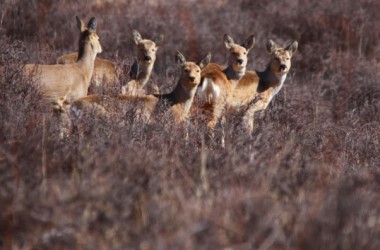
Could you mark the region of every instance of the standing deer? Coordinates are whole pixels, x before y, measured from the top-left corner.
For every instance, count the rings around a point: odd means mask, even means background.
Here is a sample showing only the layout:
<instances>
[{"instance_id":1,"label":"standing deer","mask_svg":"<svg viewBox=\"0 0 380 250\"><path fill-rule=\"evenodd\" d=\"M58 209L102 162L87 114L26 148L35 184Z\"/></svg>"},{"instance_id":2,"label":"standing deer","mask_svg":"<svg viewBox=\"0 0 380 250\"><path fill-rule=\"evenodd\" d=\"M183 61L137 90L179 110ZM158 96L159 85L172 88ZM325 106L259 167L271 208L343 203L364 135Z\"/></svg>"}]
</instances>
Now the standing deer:
<instances>
[{"instance_id":1,"label":"standing deer","mask_svg":"<svg viewBox=\"0 0 380 250\"><path fill-rule=\"evenodd\" d=\"M143 39L138 31L133 30L132 34L134 43L138 49L137 61L140 71L135 78L122 87L122 94L130 93L129 94L145 93L142 89L144 88L150 77L156 58L157 49L162 43L164 36L160 35L153 40ZM117 78L117 72L121 72L116 65L116 64L109 60L97 57L95 61L95 66L93 76L93 82L96 87L111 85L115 83ZM67 64L75 62L77 59L77 53L71 53L60 57L57 59L57 63L62 64Z\"/></svg>"},{"instance_id":2,"label":"standing deer","mask_svg":"<svg viewBox=\"0 0 380 250\"><path fill-rule=\"evenodd\" d=\"M65 65L46 65L28 64L24 66L24 76L33 76L34 82L44 98L55 103L60 102L66 102L70 103L76 99L86 96L90 82L94 67L94 61L97 54L102 52L102 50L96 30L96 19L92 17L87 26L77 17L77 25L81 32L80 34L78 59L76 63Z\"/></svg>"},{"instance_id":3,"label":"standing deer","mask_svg":"<svg viewBox=\"0 0 380 250\"><path fill-rule=\"evenodd\" d=\"M175 58L177 63L181 68L181 74L177 84L173 91L167 94L161 94L141 96L135 96L122 94L115 97L109 97L93 95L82 98L74 102L71 107L71 115L73 118L78 117L84 112L93 110L98 111L98 114L108 117L108 109L116 103L117 104L131 103L136 104L137 114L141 117L148 120L161 102L167 102L174 118L175 122L179 123L186 120L198 86L201 80L201 69L205 67L209 62L211 58L211 54L209 52L199 63L187 62L184 56L179 52L177 52Z\"/></svg>"},{"instance_id":4,"label":"standing deer","mask_svg":"<svg viewBox=\"0 0 380 250\"><path fill-rule=\"evenodd\" d=\"M260 110L266 109L269 104L276 94L277 95L283 86L291 67L291 59L298 47L298 42L294 41L284 48L279 48L273 40L267 40L266 48L271 57L270 61L264 72L252 71L247 71L245 75L240 80L233 93L232 103L232 107L238 108L242 108L244 112L243 124L248 131L252 133L254 122L254 113Z\"/></svg>"},{"instance_id":5,"label":"standing deer","mask_svg":"<svg viewBox=\"0 0 380 250\"><path fill-rule=\"evenodd\" d=\"M202 100L201 109L206 110L209 116L208 119L207 127L213 129L222 115L223 111L227 104L231 101L232 93L238 82L244 75L246 71L246 67L248 59L248 53L254 45L255 41L254 35L249 36L242 45L236 44L230 36L224 34L224 43L229 52L228 67L223 67L217 64L212 63L202 70L202 83L199 89L199 94Z\"/></svg>"},{"instance_id":6,"label":"standing deer","mask_svg":"<svg viewBox=\"0 0 380 250\"><path fill-rule=\"evenodd\" d=\"M94 69L93 73L92 78L91 78L95 86L96 87L107 86L115 83L116 77L116 65L112 62L106 59L101 59L103 58L96 57L94 65ZM76 62L79 60L78 55L79 54L75 52L70 54L64 55L58 58L57 61L58 64L71 64Z\"/></svg>"},{"instance_id":7,"label":"standing deer","mask_svg":"<svg viewBox=\"0 0 380 250\"><path fill-rule=\"evenodd\" d=\"M149 80L156 60L156 55L158 47L160 46L165 36L160 35L152 41L147 39L143 39L139 32L133 29L133 40L138 49L137 58L133 66L138 65L139 72L136 73L134 79L130 81L122 87L122 93L125 94L133 94L131 95L145 94L144 88ZM159 91L157 86L153 86L151 91L155 92Z\"/></svg>"}]
</instances>

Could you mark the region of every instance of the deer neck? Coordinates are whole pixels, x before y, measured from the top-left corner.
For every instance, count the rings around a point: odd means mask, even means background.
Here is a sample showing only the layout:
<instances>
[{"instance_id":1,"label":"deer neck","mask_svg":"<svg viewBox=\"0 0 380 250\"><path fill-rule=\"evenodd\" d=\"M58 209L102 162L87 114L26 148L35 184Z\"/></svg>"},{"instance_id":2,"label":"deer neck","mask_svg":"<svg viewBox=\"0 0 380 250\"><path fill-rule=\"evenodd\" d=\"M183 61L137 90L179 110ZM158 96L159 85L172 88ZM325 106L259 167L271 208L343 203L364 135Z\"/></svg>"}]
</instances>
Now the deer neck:
<instances>
[{"instance_id":1,"label":"deer neck","mask_svg":"<svg viewBox=\"0 0 380 250\"><path fill-rule=\"evenodd\" d=\"M259 92L264 91L270 88L273 88L272 95L271 94L272 97L276 95L281 89L282 88L287 76L287 74L277 74L273 72L270 66L269 64L264 72L258 72L259 79Z\"/></svg>"},{"instance_id":2,"label":"deer neck","mask_svg":"<svg viewBox=\"0 0 380 250\"><path fill-rule=\"evenodd\" d=\"M259 72L260 82L262 81L264 83L272 87L282 86L286 79L287 75L288 74L277 74L273 72L270 65L269 64L264 72Z\"/></svg>"},{"instance_id":3,"label":"deer neck","mask_svg":"<svg viewBox=\"0 0 380 250\"><path fill-rule=\"evenodd\" d=\"M197 88L196 86L191 88L184 86L186 85L182 78L181 77L179 81L176 86L176 87L170 94L162 95L158 96L160 97L167 100L170 104L172 106L176 106L181 110L183 114L187 114L189 111L193 101Z\"/></svg>"},{"instance_id":4,"label":"deer neck","mask_svg":"<svg viewBox=\"0 0 380 250\"><path fill-rule=\"evenodd\" d=\"M153 69L154 63L153 61L150 65L146 65L142 62L140 60L139 64L141 65L141 69L138 75L136 80L138 84L139 88L144 88L147 83L149 80Z\"/></svg>"},{"instance_id":5,"label":"deer neck","mask_svg":"<svg viewBox=\"0 0 380 250\"><path fill-rule=\"evenodd\" d=\"M85 44L82 49L81 47L78 54L78 56L77 63L82 66L85 70L86 73L90 76L89 79L92 76L94 68L94 63L97 53L94 52L89 43Z\"/></svg>"},{"instance_id":6,"label":"deer neck","mask_svg":"<svg viewBox=\"0 0 380 250\"><path fill-rule=\"evenodd\" d=\"M246 71L246 67L243 68L239 70L235 70L232 65L229 64L225 70L223 71L228 79L232 81L235 86L238 82L244 75Z\"/></svg>"}]
</instances>

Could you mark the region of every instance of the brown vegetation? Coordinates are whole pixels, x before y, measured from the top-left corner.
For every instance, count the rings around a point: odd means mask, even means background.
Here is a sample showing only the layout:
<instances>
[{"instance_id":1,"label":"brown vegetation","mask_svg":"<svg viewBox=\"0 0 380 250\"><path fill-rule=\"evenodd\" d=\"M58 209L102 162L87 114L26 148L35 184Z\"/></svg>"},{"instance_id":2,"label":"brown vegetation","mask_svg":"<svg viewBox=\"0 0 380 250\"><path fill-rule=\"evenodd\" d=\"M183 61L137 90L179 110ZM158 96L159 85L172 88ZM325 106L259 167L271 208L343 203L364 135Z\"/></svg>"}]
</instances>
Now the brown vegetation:
<instances>
[{"instance_id":1,"label":"brown vegetation","mask_svg":"<svg viewBox=\"0 0 380 250\"><path fill-rule=\"evenodd\" d=\"M125 5L116 1L98 1L82 5L72 1L37 1L15 0L0 4L0 151L0 249L27 249L380 249L380 83L380 32L378 28L379 2L366 0L258 1L243 0L233 1L129 1ZM224 65L225 50L220 38L229 33L238 41L243 40L248 32L255 32L256 44L249 56L247 69L265 69L268 58L264 47L268 37L282 45L294 39L299 42L298 50L292 59L292 68L282 89L266 110L256 113L254 132L249 137L240 130L239 115L230 115L224 125L225 147L221 148L218 141L205 137L206 129L202 122L199 127L195 116L187 126L175 126L170 115L158 111L158 123L149 124L133 119L133 112L126 112L124 116L105 119L88 114L86 136L74 135L59 141L60 115L41 103L41 96L21 74L24 63L54 63L58 56L75 50L77 34L73 21L76 14L86 20L94 15L98 20L97 30L103 49L102 57L129 68L133 59L132 29L140 30L142 37L151 37L151 32L165 35L165 42L159 49L151 81L162 87L161 92L168 93L178 79L178 69L173 66L173 50L181 50L189 61L199 59L205 51L211 51L214 62ZM118 81L118 85L129 80L123 75Z\"/></svg>"}]
</instances>

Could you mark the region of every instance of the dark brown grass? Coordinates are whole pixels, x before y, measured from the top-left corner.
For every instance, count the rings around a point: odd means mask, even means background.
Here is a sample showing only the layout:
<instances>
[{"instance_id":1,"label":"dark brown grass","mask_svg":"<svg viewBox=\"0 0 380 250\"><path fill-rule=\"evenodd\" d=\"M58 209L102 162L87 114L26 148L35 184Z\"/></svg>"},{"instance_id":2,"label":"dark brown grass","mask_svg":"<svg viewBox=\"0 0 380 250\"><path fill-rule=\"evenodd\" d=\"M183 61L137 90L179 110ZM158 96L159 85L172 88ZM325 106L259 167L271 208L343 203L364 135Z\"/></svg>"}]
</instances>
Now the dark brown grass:
<instances>
[{"instance_id":1,"label":"dark brown grass","mask_svg":"<svg viewBox=\"0 0 380 250\"><path fill-rule=\"evenodd\" d=\"M130 1L126 4L107 2L80 4L75 1L19 1L4 2L1 7L0 44L0 64L4 70L0 78L0 248L17 249L380 249L380 85L379 81L380 37L377 17L380 13L380 4L375 1L255 1L169 1ZM222 41L223 33L229 33L238 43L251 33L255 33L257 43L250 55L249 69L263 69L268 59L264 49L266 39L271 38L283 45L290 40L298 40L300 45L284 88L267 109L255 116L255 130L250 137L239 129L240 117L229 117L224 127L225 149L219 146L221 131L217 132L214 139L208 137L203 125L197 125L196 120L179 127L173 125L170 113L159 110L154 123L148 124L133 118L133 112L123 113L115 109L110 120L88 114L77 122L87 130L82 136L75 133L62 140L57 133L60 116L40 102L41 97L20 74L23 64L31 62L54 63L57 56L75 50L77 34L74 15L87 19L96 15L104 52L102 57L111 59L128 69L134 58L131 30L136 29L149 38L162 33L166 39L158 53L158 59L152 79L165 93L172 89L178 78L173 56L176 50L181 50L188 60L198 60L206 51L212 51L214 62L223 63L226 55ZM128 81L128 77L121 76L118 84Z\"/></svg>"}]
</instances>

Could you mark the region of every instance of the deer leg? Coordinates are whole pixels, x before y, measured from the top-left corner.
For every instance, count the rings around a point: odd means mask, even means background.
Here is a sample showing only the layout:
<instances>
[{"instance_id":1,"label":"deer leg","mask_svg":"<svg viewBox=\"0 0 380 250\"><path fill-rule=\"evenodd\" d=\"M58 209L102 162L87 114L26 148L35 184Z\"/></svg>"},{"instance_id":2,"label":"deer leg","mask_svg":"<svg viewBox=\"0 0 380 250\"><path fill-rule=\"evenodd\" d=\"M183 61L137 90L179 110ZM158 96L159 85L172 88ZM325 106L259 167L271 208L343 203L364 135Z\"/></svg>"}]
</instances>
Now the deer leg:
<instances>
[{"instance_id":1,"label":"deer leg","mask_svg":"<svg viewBox=\"0 0 380 250\"><path fill-rule=\"evenodd\" d=\"M226 118L224 114L221 119L221 146L224 150L225 146L225 132Z\"/></svg>"},{"instance_id":2,"label":"deer leg","mask_svg":"<svg viewBox=\"0 0 380 250\"><path fill-rule=\"evenodd\" d=\"M265 100L259 100L259 101L254 103L253 105L249 106L243 117L243 126L246 131L250 134L253 132L254 124L254 116L257 111L264 110L268 106L268 102Z\"/></svg>"}]
</instances>

